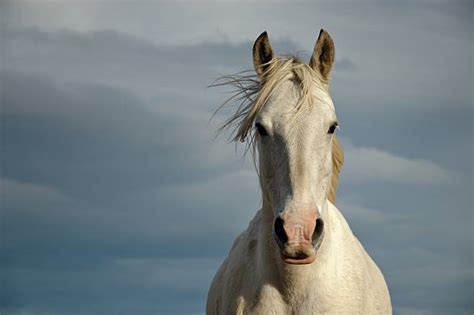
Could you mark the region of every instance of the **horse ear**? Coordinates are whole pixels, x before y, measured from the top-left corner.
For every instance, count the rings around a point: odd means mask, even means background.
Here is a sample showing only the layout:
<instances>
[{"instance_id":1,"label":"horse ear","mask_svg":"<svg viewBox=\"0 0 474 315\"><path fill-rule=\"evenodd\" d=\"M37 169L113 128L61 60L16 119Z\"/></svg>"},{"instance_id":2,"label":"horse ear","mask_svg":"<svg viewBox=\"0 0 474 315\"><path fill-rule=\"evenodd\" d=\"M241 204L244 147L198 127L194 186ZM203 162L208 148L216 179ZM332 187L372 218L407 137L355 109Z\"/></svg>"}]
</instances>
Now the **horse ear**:
<instances>
[{"instance_id":1,"label":"horse ear","mask_svg":"<svg viewBox=\"0 0 474 315\"><path fill-rule=\"evenodd\" d=\"M328 83L330 79L330 75L333 65L335 58L335 48L334 43L331 37L328 32L323 29L321 29L316 43L313 52L313 54L310 60L309 64L312 69L320 73L323 79Z\"/></svg>"},{"instance_id":2,"label":"horse ear","mask_svg":"<svg viewBox=\"0 0 474 315\"><path fill-rule=\"evenodd\" d=\"M253 60L255 69L260 78L263 79L263 75L268 66L268 63L273 59L274 55L272 47L269 40L267 32L265 31L257 38L253 46Z\"/></svg>"}]
</instances>

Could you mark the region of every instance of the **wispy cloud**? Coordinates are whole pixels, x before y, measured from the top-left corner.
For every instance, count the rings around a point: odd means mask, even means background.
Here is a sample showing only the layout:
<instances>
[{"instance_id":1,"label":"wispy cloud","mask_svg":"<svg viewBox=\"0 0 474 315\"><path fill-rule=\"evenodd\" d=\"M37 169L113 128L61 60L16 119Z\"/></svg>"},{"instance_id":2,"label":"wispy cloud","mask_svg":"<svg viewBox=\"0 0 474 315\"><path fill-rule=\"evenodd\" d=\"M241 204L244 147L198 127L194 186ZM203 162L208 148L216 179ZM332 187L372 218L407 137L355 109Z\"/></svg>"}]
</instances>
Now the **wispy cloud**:
<instances>
[{"instance_id":1,"label":"wispy cloud","mask_svg":"<svg viewBox=\"0 0 474 315\"><path fill-rule=\"evenodd\" d=\"M71 201L71 199L56 189L48 186L20 182L3 178L0 178L0 188L2 207L9 207L13 205L17 207L37 207L41 205L63 204Z\"/></svg>"},{"instance_id":2,"label":"wispy cloud","mask_svg":"<svg viewBox=\"0 0 474 315\"><path fill-rule=\"evenodd\" d=\"M358 147L351 144L346 140L344 144L345 154L344 176L349 180L362 182L366 181L393 182L419 184L444 184L457 182L459 178L458 175L431 161L417 158L407 158L379 149L372 147Z\"/></svg>"}]
</instances>

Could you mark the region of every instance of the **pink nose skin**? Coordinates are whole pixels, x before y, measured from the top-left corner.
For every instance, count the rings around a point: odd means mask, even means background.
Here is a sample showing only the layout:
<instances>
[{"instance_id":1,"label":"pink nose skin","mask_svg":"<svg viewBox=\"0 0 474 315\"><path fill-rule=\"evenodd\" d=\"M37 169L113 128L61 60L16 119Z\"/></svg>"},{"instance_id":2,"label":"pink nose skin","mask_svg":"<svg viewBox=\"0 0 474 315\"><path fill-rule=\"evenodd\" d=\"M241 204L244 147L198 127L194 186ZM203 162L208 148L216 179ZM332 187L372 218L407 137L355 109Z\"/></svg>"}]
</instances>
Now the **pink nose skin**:
<instances>
[{"instance_id":1,"label":"pink nose skin","mask_svg":"<svg viewBox=\"0 0 474 315\"><path fill-rule=\"evenodd\" d=\"M317 247L318 247L322 236L323 222L319 217L317 211L310 211L301 213L285 213L275 219L274 226L274 236L280 250L281 257L287 264L310 264L315 260Z\"/></svg>"},{"instance_id":2,"label":"pink nose skin","mask_svg":"<svg viewBox=\"0 0 474 315\"><path fill-rule=\"evenodd\" d=\"M283 222L283 227L287 237L287 244L290 246L311 246L313 233L315 229L316 223L317 218L318 220L318 215L316 211L313 211L302 214L285 214L282 216Z\"/></svg>"}]
</instances>

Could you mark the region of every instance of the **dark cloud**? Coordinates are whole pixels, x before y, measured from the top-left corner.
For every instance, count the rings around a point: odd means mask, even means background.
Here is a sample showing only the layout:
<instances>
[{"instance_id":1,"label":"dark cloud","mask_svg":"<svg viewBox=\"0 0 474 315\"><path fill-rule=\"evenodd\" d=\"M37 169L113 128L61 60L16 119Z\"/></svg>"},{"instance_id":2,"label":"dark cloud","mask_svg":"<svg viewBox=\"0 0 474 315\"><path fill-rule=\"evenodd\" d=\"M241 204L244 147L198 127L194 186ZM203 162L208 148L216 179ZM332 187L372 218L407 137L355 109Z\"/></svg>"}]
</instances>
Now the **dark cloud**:
<instances>
[{"instance_id":1,"label":"dark cloud","mask_svg":"<svg viewBox=\"0 0 474 315\"><path fill-rule=\"evenodd\" d=\"M209 280L221 257L258 203L256 178L236 171L243 166L238 161L229 159L233 151L226 152L209 145L213 134L206 127L207 117L198 125L192 116L151 112L136 95L123 89L91 84L59 84L53 80L7 71L0 76L4 87L2 115L2 235L2 277L8 285L3 309L45 314L52 312L82 314L110 312L119 314L167 312L171 310L189 312L201 309ZM116 268L117 261L152 260L146 266L169 278L165 281L158 277L150 287L126 265ZM180 278L183 273L197 274L195 257L210 257L211 268L205 269L191 289L170 287L173 279L180 283L187 280ZM222 189L244 179L254 181L244 189L235 186L244 196L237 200L234 193ZM162 258L173 259L183 268L170 274L169 264L162 264ZM246 205L248 217L244 219L238 206ZM109 305L114 300L121 300L121 307ZM68 285L60 285L65 278ZM186 303L179 302L186 295ZM99 298L102 303L91 303Z\"/></svg>"},{"instance_id":2,"label":"dark cloud","mask_svg":"<svg viewBox=\"0 0 474 315\"><path fill-rule=\"evenodd\" d=\"M87 242L82 237L91 238L94 244L112 240L119 245L123 241L120 236L113 240L115 233L130 239L137 228L150 234L145 237L156 245L168 243L167 230L174 230L174 238L188 238L192 232L208 238L209 229L191 227L198 222L202 224L211 223L202 213L217 215L216 222L224 220L230 215L220 211L221 206L231 213L237 203L232 192L223 191L219 200L212 199L212 195L224 184L232 186L232 180L247 178L255 183L240 191L249 193L257 188L256 179L238 171L242 166L238 161L230 159L232 148L227 151L220 149L217 143L210 147L212 132L206 125L206 120L201 121L202 125L186 115L158 114L147 110L138 98L123 90L94 85L69 85L67 89L61 89L54 81L3 72L2 80L7 88L4 94L5 103L2 119L2 130L5 151L2 159L5 182L2 186L8 197L4 200L7 218L12 221L28 220L30 235L15 240L29 244L31 233L54 233L48 237L32 237L46 246L50 241L70 243L76 241L87 247ZM148 217L139 223L135 217ZM189 220L181 222L177 219L183 217ZM131 245L132 252L139 249ZM234 201L227 205L223 200ZM28 94L22 93L25 89L29 90ZM78 226L72 229L70 224Z\"/></svg>"},{"instance_id":3,"label":"dark cloud","mask_svg":"<svg viewBox=\"0 0 474 315\"><path fill-rule=\"evenodd\" d=\"M172 183L215 174L217 163L226 161L218 160L205 149L201 147L201 141L209 140L212 130L206 125L208 116L201 115L204 121L197 121L194 117L175 113L156 113L145 107L140 99L130 92L112 87L88 84L70 85L61 89L47 78L30 77L10 72L3 72L2 81L5 88L2 124L5 148L3 159L5 170L4 176L28 182L40 182L48 185L59 186L67 193L73 195L87 194L90 199L98 191L112 193L107 191L110 181L115 183L113 190L118 194L131 191L162 182ZM79 192L76 187L83 187Z\"/></svg>"},{"instance_id":4,"label":"dark cloud","mask_svg":"<svg viewBox=\"0 0 474 315\"><path fill-rule=\"evenodd\" d=\"M253 68L251 60L251 42L238 43L224 42L205 42L192 45L164 46L157 46L145 41L113 31L98 31L82 33L65 30L53 33L44 32L35 28L21 29L6 28L4 32L5 58L8 62L6 67L27 72L53 76L59 79L94 82L112 85L124 86L137 92L146 97L172 95L174 102L176 95L191 97L202 97L202 90L221 74ZM292 40L281 40L274 43L281 52L294 52L299 50Z\"/></svg>"}]
</instances>

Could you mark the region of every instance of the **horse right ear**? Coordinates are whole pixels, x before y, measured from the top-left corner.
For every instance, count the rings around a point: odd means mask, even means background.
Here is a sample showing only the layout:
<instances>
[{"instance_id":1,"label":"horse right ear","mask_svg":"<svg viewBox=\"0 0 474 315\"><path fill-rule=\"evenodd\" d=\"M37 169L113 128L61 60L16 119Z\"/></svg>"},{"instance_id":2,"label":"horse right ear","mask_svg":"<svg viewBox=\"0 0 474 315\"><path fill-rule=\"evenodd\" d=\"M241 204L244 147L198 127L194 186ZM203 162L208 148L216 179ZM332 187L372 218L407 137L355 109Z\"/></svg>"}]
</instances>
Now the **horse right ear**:
<instances>
[{"instance_id":1,"label":"horse right ear","mask_svg":"<svg viewBox=\"0 0 474 315\"><path fill-rule=\"evenodd\" d=\"M326 84L329 84L330 76L332 68L334 63L335 57L335 48L334 43L331 37L328 32L323 29L321 29L316 43L314 49L313 54L310 60L309 66L314 70L320 73L322 77Z\"/></svg>"},{"instance_id":2,"label":"horse right ear","mask_svg":"<svg viewBox=\"0 0 474 315\"><path fill-rule=\"evenodd\" d=\"M269 62L273 59L274 55L272 47L269 40L267 32L265 31L257 38L254 44L253 49L253 60L255 69L261 80L265 72L269 65Z\"/></svg>"}]
</instances>

